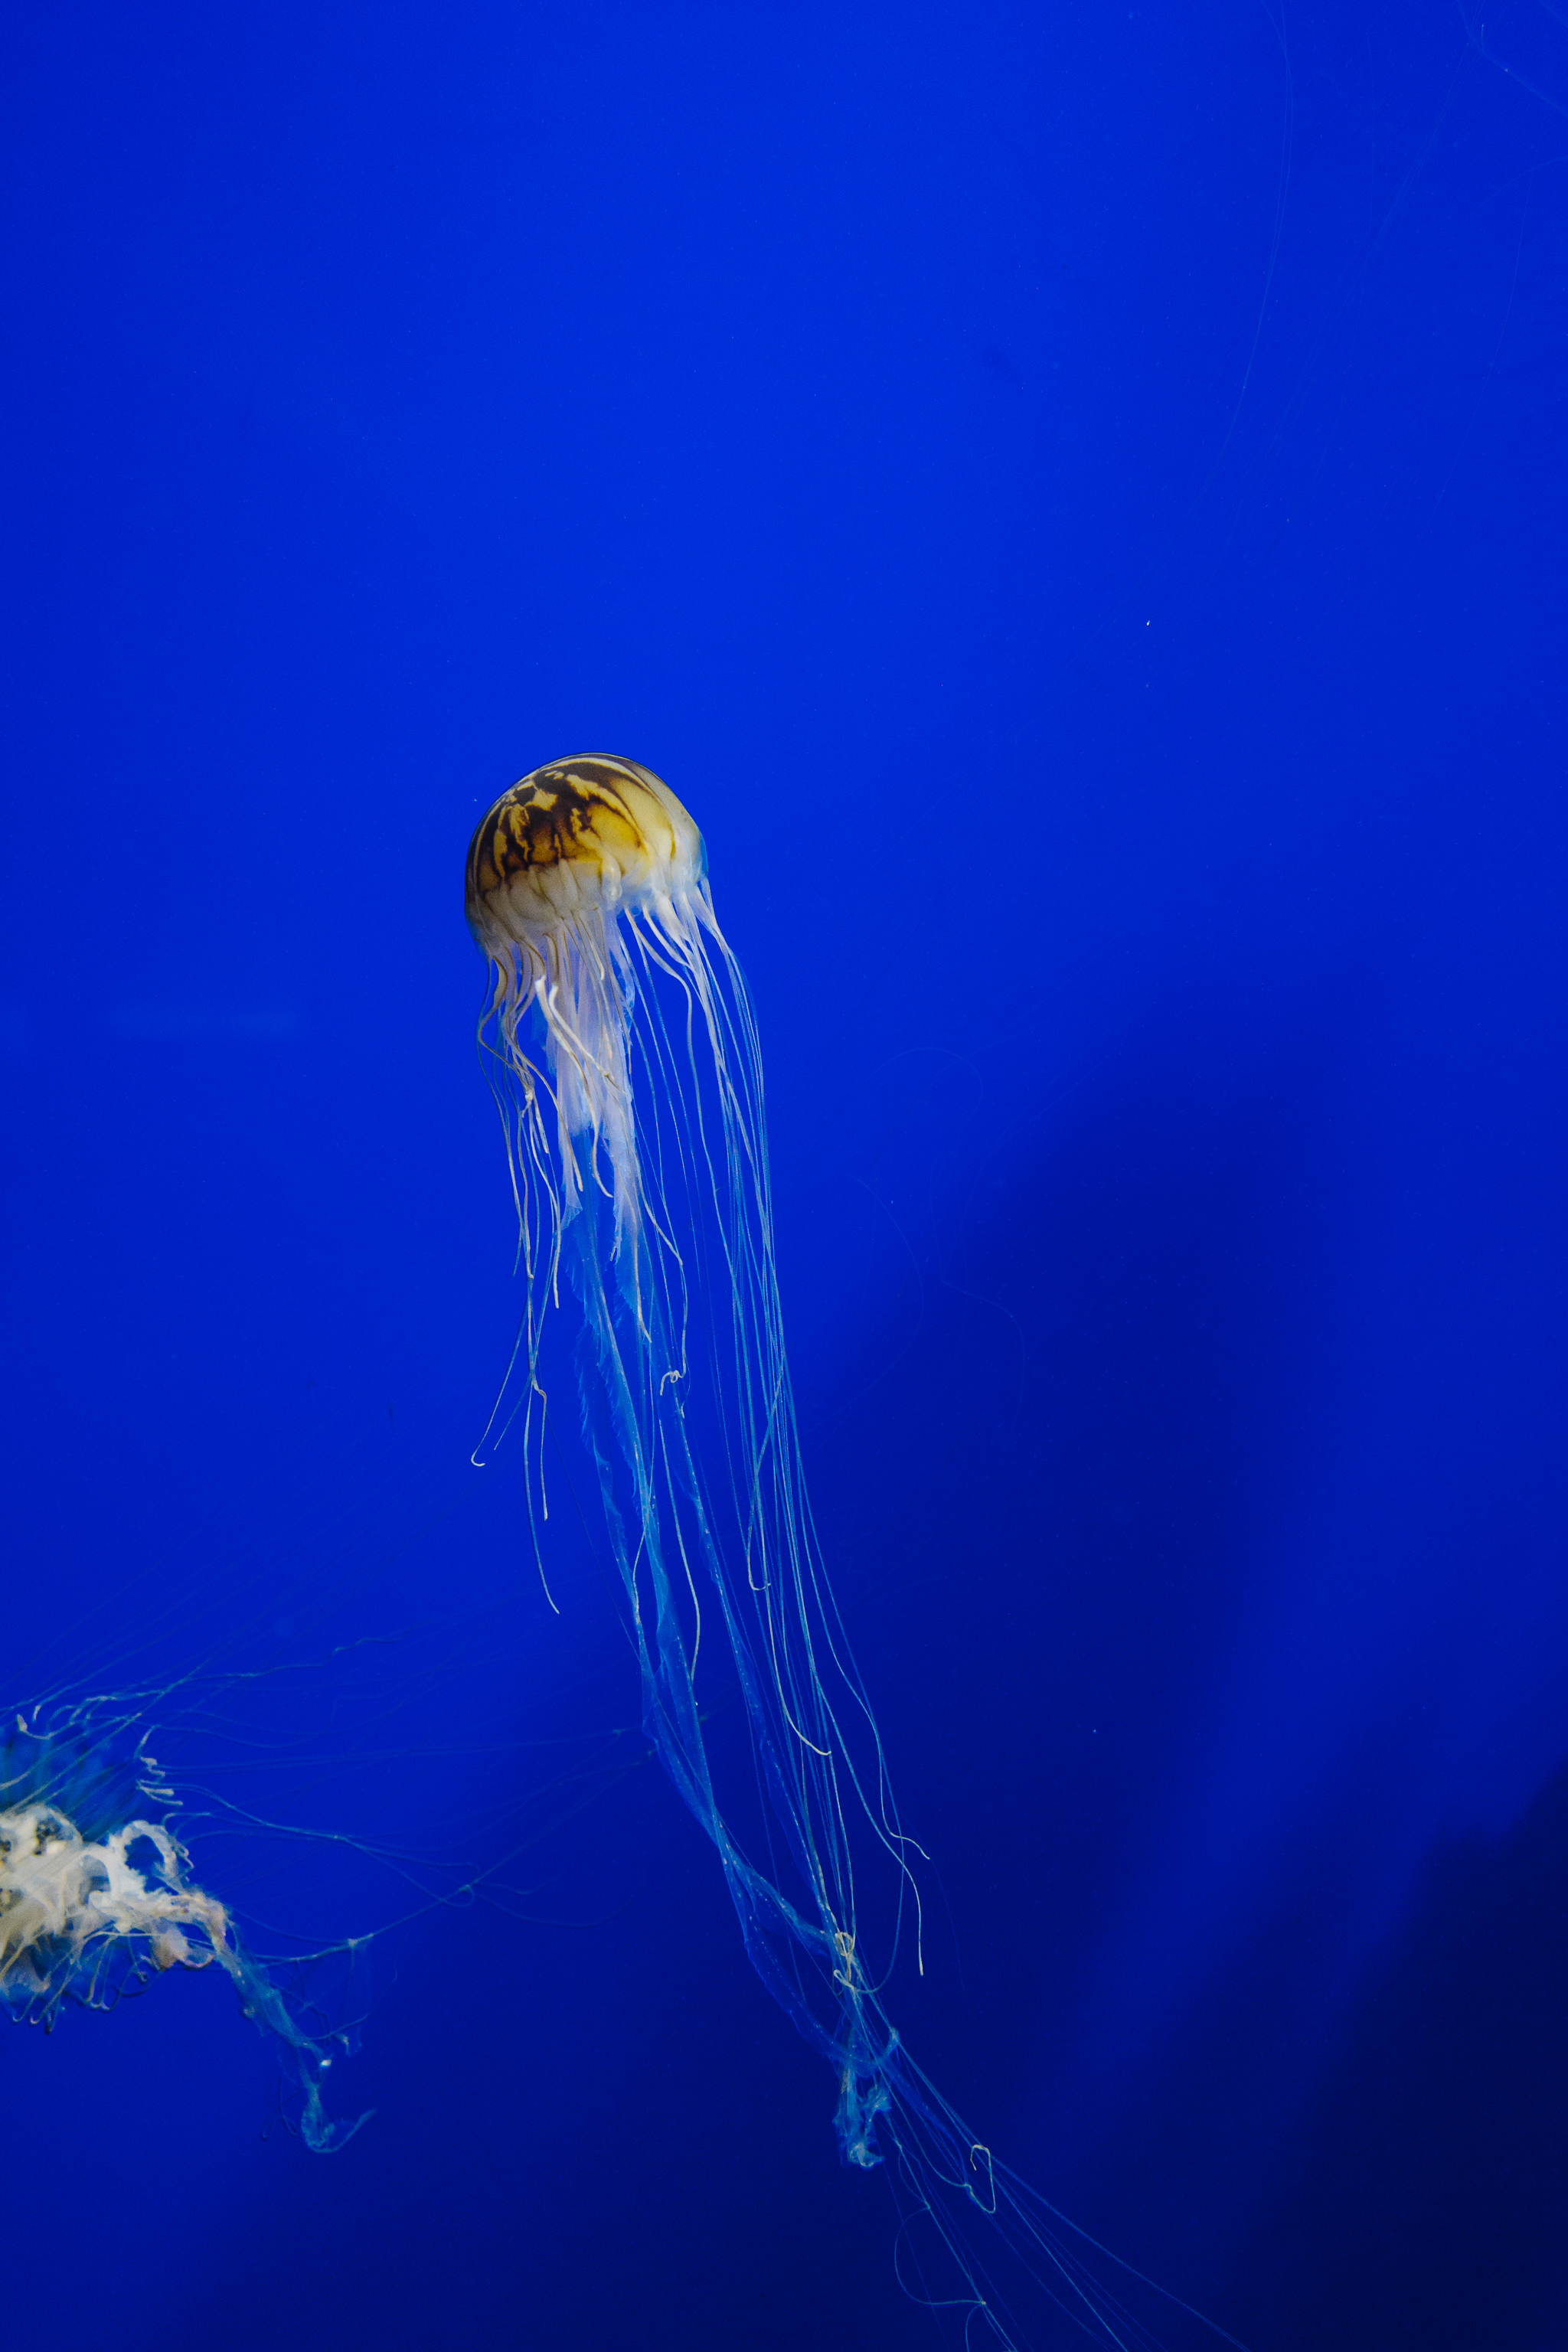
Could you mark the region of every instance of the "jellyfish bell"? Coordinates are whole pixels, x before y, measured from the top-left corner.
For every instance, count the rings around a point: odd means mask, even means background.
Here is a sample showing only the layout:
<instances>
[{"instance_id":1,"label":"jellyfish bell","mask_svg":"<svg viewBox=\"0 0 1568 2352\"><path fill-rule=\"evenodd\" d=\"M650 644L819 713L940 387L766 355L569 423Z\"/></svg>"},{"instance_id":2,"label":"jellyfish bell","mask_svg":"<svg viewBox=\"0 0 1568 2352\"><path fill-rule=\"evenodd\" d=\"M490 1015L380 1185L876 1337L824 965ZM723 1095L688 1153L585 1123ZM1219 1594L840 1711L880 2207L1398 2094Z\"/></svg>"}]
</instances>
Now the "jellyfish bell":
<instances>
[{"instance_id":1,"label":"jellyfish bell","mask_svg":"<svg viewBox=\"0 0 1568 2352\"><path fill-rule=\"evenodd\" d=\"M706 866L702 838L693 820L667 784L645 766L613 755L591 755L552 761L523 777L498 800L477 826L470 845L467 870L467 914L479 944L494 957L508 943L527 947L543 961L566 923L587 920L622 905L659 913L689 897L701 883Z\"/></svg>"}]
</instances>

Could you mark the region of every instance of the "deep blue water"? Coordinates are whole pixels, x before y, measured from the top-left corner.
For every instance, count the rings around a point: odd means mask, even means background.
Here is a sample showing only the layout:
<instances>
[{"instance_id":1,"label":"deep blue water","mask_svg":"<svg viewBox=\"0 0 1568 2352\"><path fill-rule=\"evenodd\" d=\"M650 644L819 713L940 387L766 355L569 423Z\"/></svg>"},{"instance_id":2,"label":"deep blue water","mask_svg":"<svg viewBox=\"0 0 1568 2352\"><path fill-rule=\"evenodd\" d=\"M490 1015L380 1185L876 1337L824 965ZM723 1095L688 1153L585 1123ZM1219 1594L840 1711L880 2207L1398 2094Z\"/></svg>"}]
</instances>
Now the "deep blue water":
<instances>
[{"instance_id":1,"label":"deep blue water","mask_svg":"<svg viewBox=\"0 0 1568 2352\"><path fill-rule=\"evenodd\" d=\"M522 1535L521 1479L468 1466L511 1341L510 1198L471 1035L481 992L458 877L474 819L522 771L568 750L619 750L667 775L706 830L717 906L761 1007L786 1309L816 1512L908 1822L933 1855L926 1974L896 2004L910 2046L998 2151L1117 2250L1263 2351L1552 2352L1568 2341L1568 19L1543 0L1460 5L651 6L108 7L17 9L4 32L6 794L0 949L6 1250L0 1701L198 1675L158 1754L255 1812L359 1843L189 1831L196 1868L268 1937L385 1929L339 1998L364 2021L339 2105L375 2117L329 2159L268 2126L278 2068L214 1971L0 2043L7 2342L89 2330L134 2352L196 2330L249 2347L913 2346L942 2339L894 2285L887 2186L837 2165L831 2080L748 1969L711 1853L646 1757L632 1669L581 1520L557 1501L550 1613ZM482 1867L486 1899L419 1908Z\"/></svg>"}]
</instances>

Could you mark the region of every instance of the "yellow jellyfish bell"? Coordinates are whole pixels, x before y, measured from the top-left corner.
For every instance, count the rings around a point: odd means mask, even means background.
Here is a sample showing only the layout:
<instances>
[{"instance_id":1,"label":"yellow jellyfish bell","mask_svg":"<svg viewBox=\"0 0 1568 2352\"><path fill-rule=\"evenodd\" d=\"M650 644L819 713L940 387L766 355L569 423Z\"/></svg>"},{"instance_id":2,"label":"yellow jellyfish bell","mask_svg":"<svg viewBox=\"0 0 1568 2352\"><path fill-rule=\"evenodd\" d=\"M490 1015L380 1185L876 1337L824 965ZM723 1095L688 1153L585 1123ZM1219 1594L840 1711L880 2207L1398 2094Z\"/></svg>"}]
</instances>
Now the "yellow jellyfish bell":
<instances>
[{"instance_id":1,"label":"yellow jellyfish bell","mask_svg":"<svg viewBox=\"0 0 1568 2352\"><path fill-rule=\"evenodd\" d=\"M497 942L511 942L545 955L548 942L562 926L625 905L653 910L689 895L702 880L705 861L700 832L671 790L651 770L613 755L593 755L552 761L525 776L499 799L477 827L468 851L466 894L468 919L480 945L494 956Z\"/></svg>"}]
</instances>

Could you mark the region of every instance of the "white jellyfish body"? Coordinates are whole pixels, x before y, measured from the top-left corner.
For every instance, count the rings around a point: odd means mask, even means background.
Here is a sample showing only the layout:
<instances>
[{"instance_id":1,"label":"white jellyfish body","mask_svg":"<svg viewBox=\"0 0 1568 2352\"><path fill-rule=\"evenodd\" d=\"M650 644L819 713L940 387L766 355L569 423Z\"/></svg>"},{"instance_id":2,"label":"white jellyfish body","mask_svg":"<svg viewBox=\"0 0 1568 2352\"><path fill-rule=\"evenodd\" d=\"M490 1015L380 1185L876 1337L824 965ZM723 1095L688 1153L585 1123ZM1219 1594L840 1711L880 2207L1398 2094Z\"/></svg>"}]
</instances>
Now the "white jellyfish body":
<instances>
[{"instance_id":1,"label":"white jellyfish body","mask_svg":"<svg viewBox=\"0 0 1568 2352\"><path fill-rule=\"evenodd\" d=\"M118 1945L140 1944L155 1968L200 1967L231 1956L228 1917L223 1905L187 1881L188 1861L163 1823L134 1819L100 1839L89 1839L55 1806L36 1802L0 1811L0 1986L15 1999L47 2004L62 1980L87 1981ZM145 1851L140 1868L130 1858L133 1846Z\"/></svg>"},{"instance_id":2,"label":"white jellyfish body","mask_svg":"<svg viewBox=\"0 0 1568 2352\"><path fill-rule=\"evenodd\" d=\"M351 2038L314 2030L267 1967L247 1953L229 1908L192 1879L190 1858L170 1824L177 1798L145 1749L145 1732L114 1710L100 1715L89 1703L54 1722L16 1716L14 1730L0 1739L0 2008L17 2021L52 2028L68 2001L101 2010L155 1974L217 1966L234 1983L244 2013L279 2043L298 2088L298 2129L310 2148L326 2153L342 2145L359 2125L328 2120L321 2097L322 2078Z\"/></svg>"}]
</instances>

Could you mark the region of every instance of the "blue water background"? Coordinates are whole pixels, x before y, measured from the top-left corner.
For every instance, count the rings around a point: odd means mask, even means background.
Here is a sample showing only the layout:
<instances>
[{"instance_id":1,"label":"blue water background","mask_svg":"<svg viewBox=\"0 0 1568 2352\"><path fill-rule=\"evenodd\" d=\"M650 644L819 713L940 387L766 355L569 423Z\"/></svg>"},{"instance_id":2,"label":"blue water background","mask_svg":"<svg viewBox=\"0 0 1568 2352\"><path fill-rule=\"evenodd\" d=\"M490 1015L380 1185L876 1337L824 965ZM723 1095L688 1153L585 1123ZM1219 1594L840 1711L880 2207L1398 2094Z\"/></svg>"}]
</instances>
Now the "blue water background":
<instances>
[{"instance_id":1,"label":"blue water background","mask_svg":"<svg viewBox=\"0 0 1568 2352\"><path fill-rule=\"evenodd\" d=\"M481 992L458 878L474 819L527 766L578 748L624 751L668 775L704 826L720 914L756 989L768 1071L782 1279L817 1516L908 1821L933 1854L924 1974L896 2004L910 2044L980 2133L1087 2226L1263 2351L1548 2352L1568 2340L1568 963L1563 642L1568 603L1568 22L1549 6L1241 5L105 7L15 11L4 34L7 737L0 956L6 1313L1 1697L245 1669L266 1677L170 1733L172 1755L216 1740L248 1808L398 1849L422 1888L491 1867L490 1901L429 1911L370 1947L340 2107L377 2113L345 2153L321 2160L268 2124L277 2067L214 1973L0 2045L7 2342L89 2329L132 2352L198 2330L250 2347L913 2346L941 2339L893 2284L886 2184L837 2168L830 2079L747 1969L713 1856L639 1742L631 1664L580 1520L558 1505L552 1616L526 1551L516 1475L467 1466L510 1345L510 1200L470 1036ZM268 1931L333 1937L391 1921L423 1898L353 1846L192 1836L196 1866Z\"/></svg>"}]
</instances>

